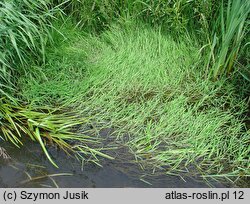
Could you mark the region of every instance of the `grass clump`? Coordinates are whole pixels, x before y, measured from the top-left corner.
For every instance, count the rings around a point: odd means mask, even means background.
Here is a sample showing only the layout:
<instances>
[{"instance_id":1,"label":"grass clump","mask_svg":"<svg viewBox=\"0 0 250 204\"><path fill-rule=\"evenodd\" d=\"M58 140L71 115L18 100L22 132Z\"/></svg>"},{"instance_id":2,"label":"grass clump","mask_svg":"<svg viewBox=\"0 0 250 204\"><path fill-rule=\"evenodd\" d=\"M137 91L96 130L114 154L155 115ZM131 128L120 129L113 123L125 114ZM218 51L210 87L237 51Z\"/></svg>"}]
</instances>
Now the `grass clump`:
<instances>
[{"instance_id":1,"label":"grass clump","mask_svg":"<svg viewBox=\"0 0 250 204\"><path fill-rule=\"evenodd\" d=\"M249 135L240 117L247 107L246 103L238 98L233 86L225 79L215 82L204 78L202 65L203 59L200 54L199 47L195 41L187 37L179 38L179 41L173 40L170 36L162 34L160 30L149 28L128 22L122 26L114 26L99 36L83 35L76 38L74 42L67 45L62 53L50 54L48 57L53 63L43 70L44 75L51 79L42 81L38 84L31 81L25 83L25 78L21 79L24 96L31 101L40 101L39 96L48 101L52 95L57 95L56 100L65 102L84 114L90 114L96 123L107 124L117 130L115 135L127 143L138 160L149 164L155 168L166 166L168 172L182 171L194 164L202 173L211 174L236 175L249 175ZM70 90L50 89L59 81L63 89L70 84ZM74 75L74 69L81 70L79 75ZM69 77L58 78L58 75L64 75ZM124 133L129 133L129 138L125 138ZM84 70L84 74L80 74Z\"/></svg>"}]
</instances>

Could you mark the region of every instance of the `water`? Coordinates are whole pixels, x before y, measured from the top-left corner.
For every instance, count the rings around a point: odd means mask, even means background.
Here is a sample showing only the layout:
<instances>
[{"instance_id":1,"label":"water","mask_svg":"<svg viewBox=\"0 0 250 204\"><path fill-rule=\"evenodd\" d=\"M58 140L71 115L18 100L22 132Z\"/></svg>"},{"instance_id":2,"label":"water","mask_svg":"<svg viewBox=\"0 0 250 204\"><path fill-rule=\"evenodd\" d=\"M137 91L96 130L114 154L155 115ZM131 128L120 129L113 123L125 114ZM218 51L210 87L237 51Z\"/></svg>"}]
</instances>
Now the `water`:
<instances>
[{"instance_id":1,"label":"water","mask_svg":"<svg viewBox=\"0 0 250 204\"><path fill-rule=\"evenodd\" d=\"M147 171L142 169L134 160L134 156L129 153L128 149L120 144L116 144L120 149L112 149L107 152L109 155L115 158L114 160L104 159L100 160L102 167L90 162L83 165L76 159L65 154L64 152L53 147L49 147L48 150L54 161L59 167L59 169L56 168L50 163L37 143L28 142L23 147L19 149L7 143L1 142L1 146L5 148L12 158L9 160L5 160L0 157L0 187L30 187L34 188L45 187L63 187L94 188L117 187L122 188L126 187L165 188L181 188L224 187L234 187L232 183L223 182L212 180L206 181L196 176L181 175L183 177L168 175L163 171L157 170L154 174L151 169ZM98 135L104 139L103 145L106 147L114 146L115 141L111 137L113 129L108 128L100 131Z\"/></svg>"},{"instance_id":2,"label":"water","mask_svg":"<svg viewBox=\"0 0 250 204\"><path fill-rule=\"evenodd\" d=\"M58 169L52 166L45 156L40 147L34 143L29 143L20 149L15 147L3 144L12 158L11 160L7 161L0 159L0 187L60 187L77 187L81 188L86 187L144 187L148 188L153 187L171 188L174 187L207 187L211 186L218 187L230 187L230 185L221 183L222 182L211 181L210 184L200 179L193 177L184 177L185 181L180 176L170 176L160 172L153 174L150 172L143 171L138 165L130 161L133 157L123 148L109 152L117 159L111 160L103 159L101 162L104 167L100 167L92 163L88 163L82 167L80 162L75 159L70 157L63 152L54 148L49 148L49 152L53 155L54 160L60 168ZM62 173L63 175L54 175ZM121 155L120 159L117 155ZM67 173L71 175L64 175Z\"/></svg>"}]
</instances>

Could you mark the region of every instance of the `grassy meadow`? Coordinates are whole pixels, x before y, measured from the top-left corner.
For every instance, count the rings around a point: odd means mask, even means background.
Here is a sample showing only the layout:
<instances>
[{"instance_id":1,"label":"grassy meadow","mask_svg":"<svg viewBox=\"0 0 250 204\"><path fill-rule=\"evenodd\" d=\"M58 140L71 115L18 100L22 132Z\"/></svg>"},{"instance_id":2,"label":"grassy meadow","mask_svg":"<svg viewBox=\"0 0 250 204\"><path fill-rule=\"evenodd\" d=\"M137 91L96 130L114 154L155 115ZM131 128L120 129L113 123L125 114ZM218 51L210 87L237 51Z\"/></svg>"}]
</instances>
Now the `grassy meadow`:
<instances>
[{"instance_id":1,"label":"grassy meadow","mask_svg":"<svg viewBox=\"0 0 250 204\"><path fill-rule=\"evenodd\" d=\"M116 159L109 156L107 148L101 145L101 138L76 130L79 126L86 129L91 125L97 133L104 128L111 128L115 130L111 136L118 144L127 146L142 169L162 169L169 174L190 173L216 177L245 178L250 176L250 166L249 93L250 88L249 53L249 20L250 4L247 0L231 1L198 0L194 1L179 0L167 1L135 0L83 1L68 0L6 1L0 4L0 126L0 139L10 142L17 146L22 145L27 138L38 142L52 165L57 166L47 150L48 145L54 145L84 161L91 161L101 166L100 158ZM219 16L212 20L213 15Z\"/></svg>"}]
</instances>

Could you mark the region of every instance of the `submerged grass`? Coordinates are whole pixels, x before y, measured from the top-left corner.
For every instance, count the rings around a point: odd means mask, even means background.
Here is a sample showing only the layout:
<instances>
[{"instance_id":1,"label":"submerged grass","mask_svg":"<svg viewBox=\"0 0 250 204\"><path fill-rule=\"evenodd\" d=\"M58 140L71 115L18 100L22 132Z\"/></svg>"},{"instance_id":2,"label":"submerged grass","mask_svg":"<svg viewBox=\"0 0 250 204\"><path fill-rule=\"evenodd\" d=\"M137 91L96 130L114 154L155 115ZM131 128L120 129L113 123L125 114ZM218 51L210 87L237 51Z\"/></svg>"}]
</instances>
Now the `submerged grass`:
<instances>
[{"instance_id":1,"label":"submerged grass","mask_svg":"<svg viewBox=\"0 0 250 204\"><path fill-rule=\"evenodd\" d=\"M157 30L128 21L125 25L112 27L98 36L94 36L83 34L78 31L79 35L74 34L69 43L58 40L58 48L48 54L48 63L37 72L39 76L26 75L19 80L23 98L35 104L50 104L52 99L54 104L62 102L73 107L83 115L91 115L95 123L105 124L115 128L117 138L126 141L137 160L150 165L155 168L165 166L168 173L179 171L190 170L194 164L203 173L208 174L249 176L249 158L250 152L249 145L250 135L245 126L241 117L242 113L248 108L244 100L239 99L233 86L225 79L215 82L205 79L202 66L203 60L199 52L199 46L192 40L187 37L181 38L177 41ZM72 33L72 28L62 31L66 37ZM33 76L37 80L30 80Z\"/></svg>"}]
</instances>

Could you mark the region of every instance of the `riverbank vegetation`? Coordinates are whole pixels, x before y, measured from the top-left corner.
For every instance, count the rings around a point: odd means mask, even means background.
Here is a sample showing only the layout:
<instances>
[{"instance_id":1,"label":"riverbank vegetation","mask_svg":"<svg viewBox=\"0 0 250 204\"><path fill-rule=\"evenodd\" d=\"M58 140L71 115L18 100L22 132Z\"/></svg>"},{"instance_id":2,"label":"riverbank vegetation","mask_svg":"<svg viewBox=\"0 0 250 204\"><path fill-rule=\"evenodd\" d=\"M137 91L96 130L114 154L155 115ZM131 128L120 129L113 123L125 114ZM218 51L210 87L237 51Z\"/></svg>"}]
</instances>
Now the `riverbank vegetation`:
<instances>
[{"instance_id":1,"label":"riverbank vegetation","mask_svg":"<svg viewBox=\"0 0 250 204\"><path fill-rule=\"evenodd\" d=\"M56 166L45 146L53 144L85 160L90 160L97 163L100 156L111 158L100 143L101 138L88 133L90 126L96 133L104 128L111 128L115 130L111 136L122 144L128 146L135 159L142 167L156 170L164 168L167 173L176 174L183 172L199 173L204 176L249 177L250 134L248 125L249 119L249 34L249 18L250 4L247 0L231 1L188 1L184 0L164 1L136 1L132 0L122 1L113 0L107 1L41 1L6 1L0 4L1 34L0 56L1 68L0 88L1 94L0 121L1 138L18 146L28 137L38 142L52 164Z\"/></svg>"}]
</instances>

